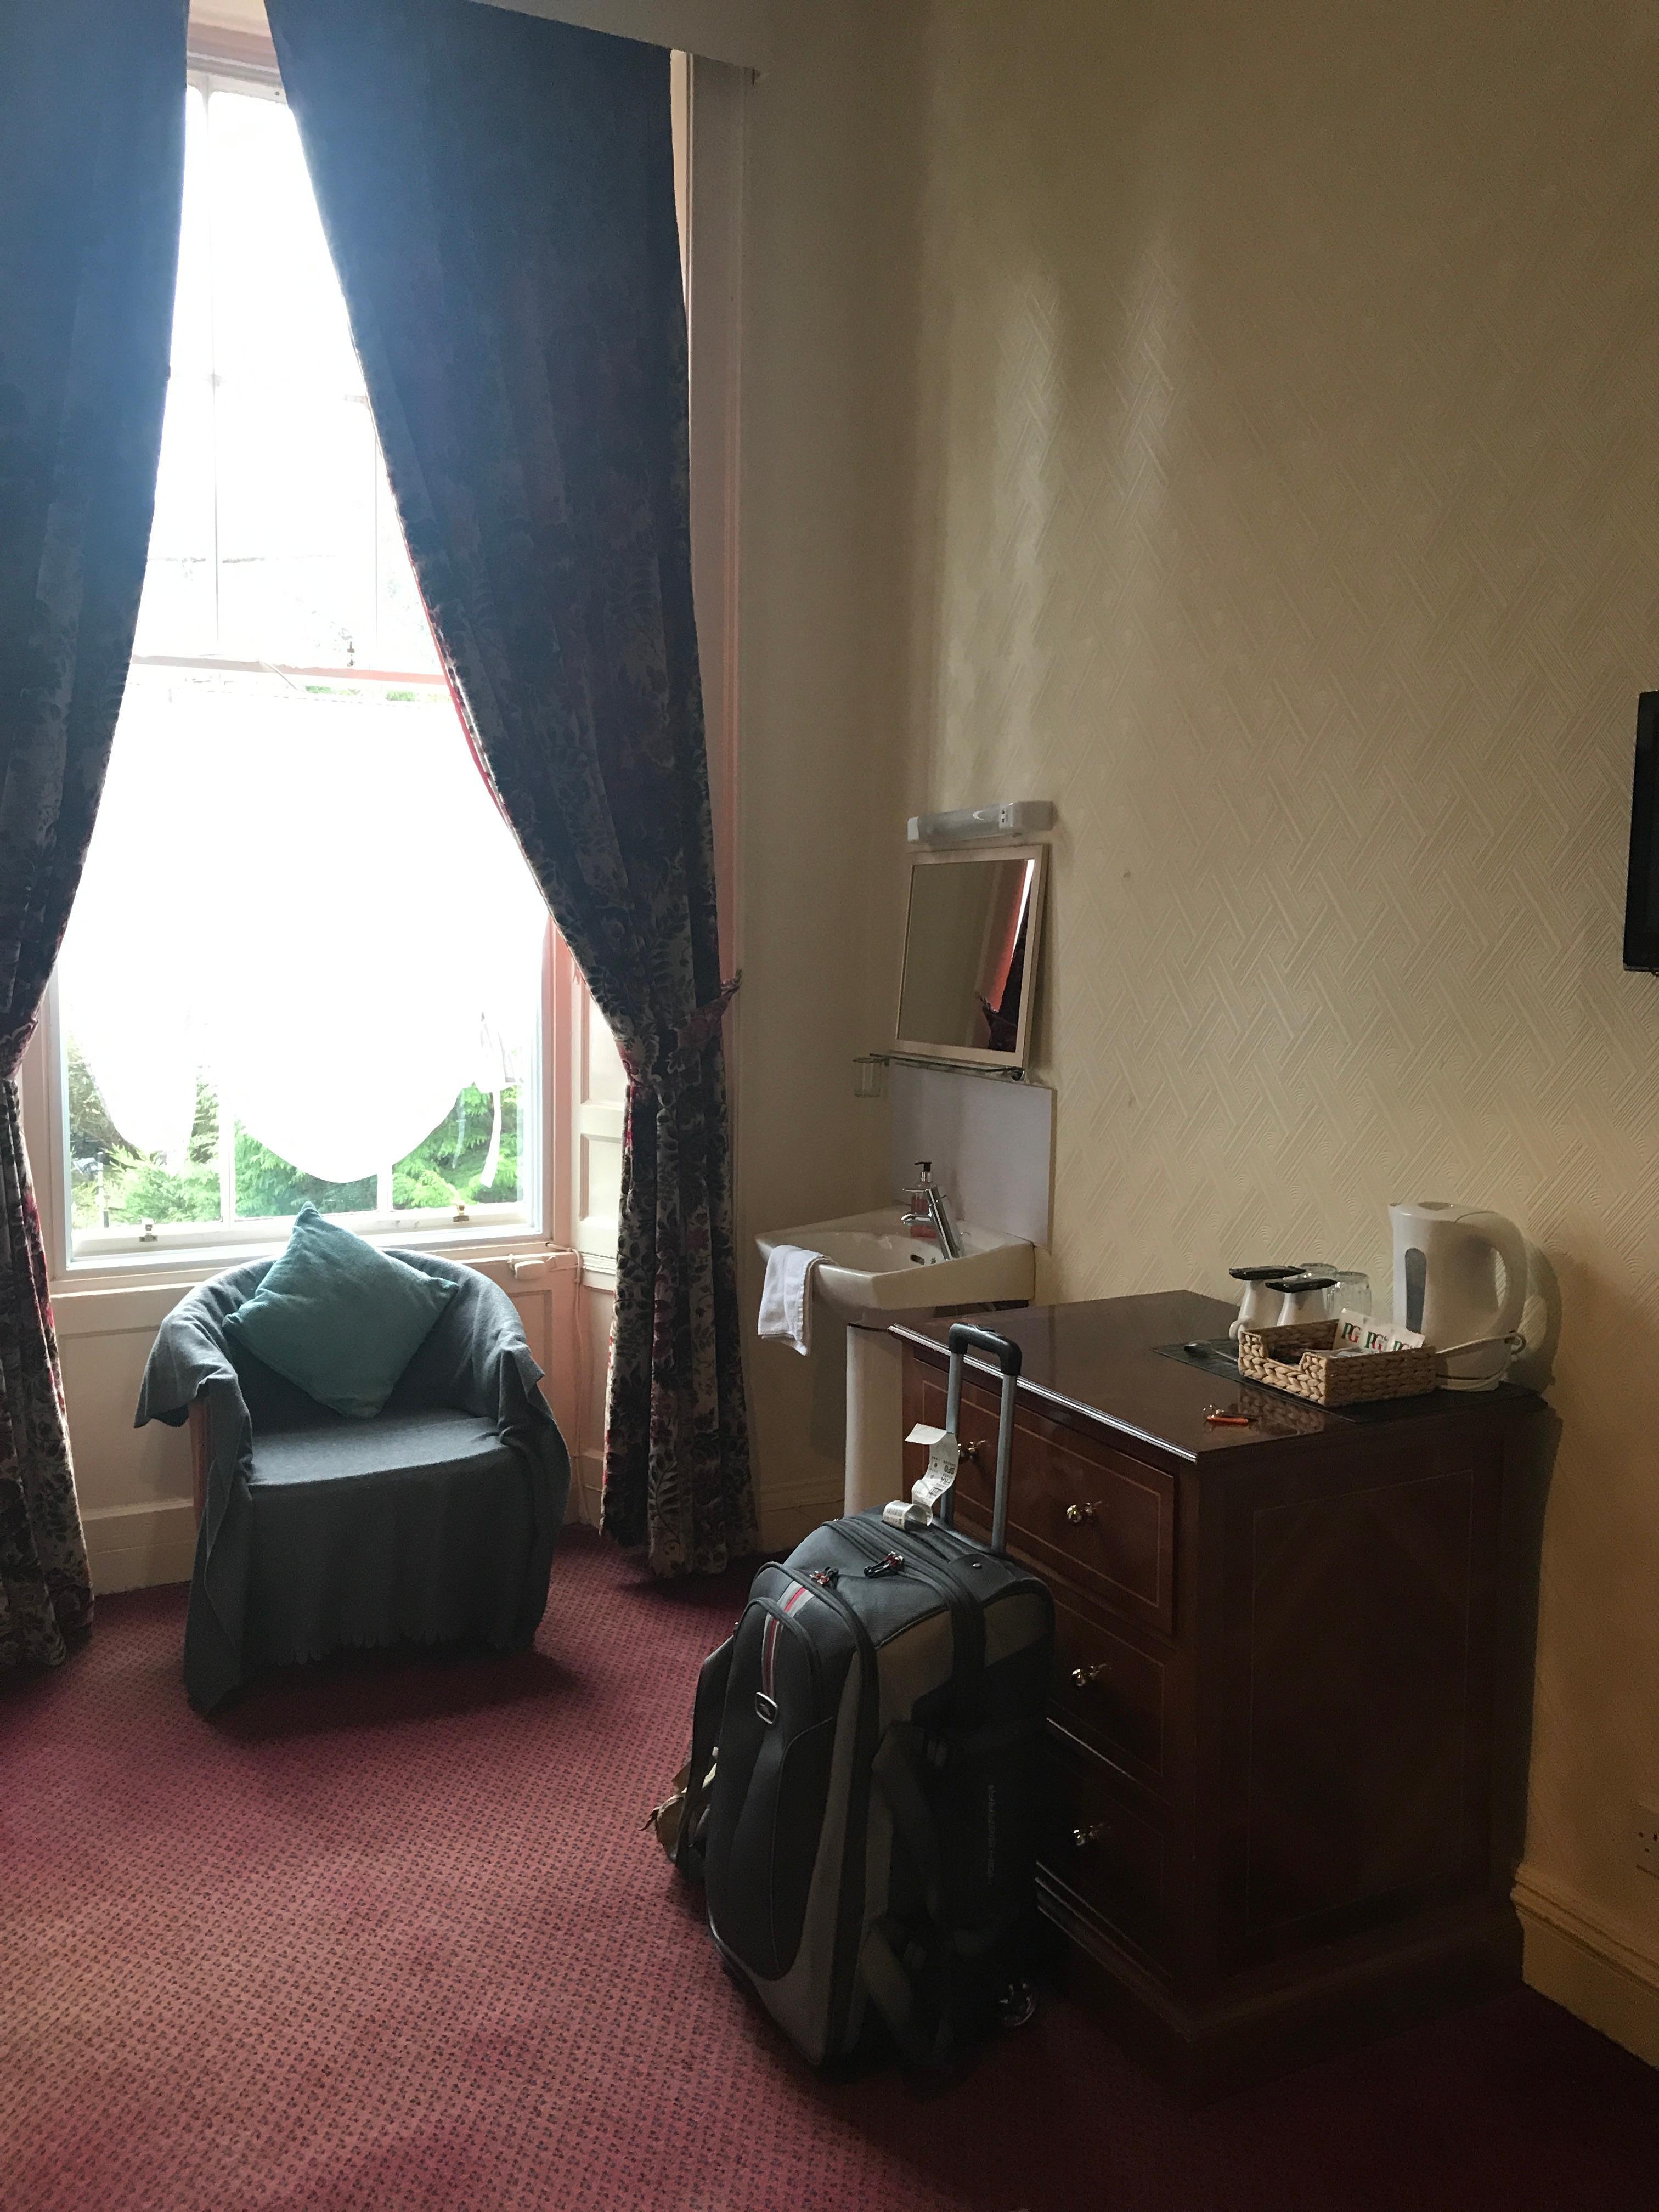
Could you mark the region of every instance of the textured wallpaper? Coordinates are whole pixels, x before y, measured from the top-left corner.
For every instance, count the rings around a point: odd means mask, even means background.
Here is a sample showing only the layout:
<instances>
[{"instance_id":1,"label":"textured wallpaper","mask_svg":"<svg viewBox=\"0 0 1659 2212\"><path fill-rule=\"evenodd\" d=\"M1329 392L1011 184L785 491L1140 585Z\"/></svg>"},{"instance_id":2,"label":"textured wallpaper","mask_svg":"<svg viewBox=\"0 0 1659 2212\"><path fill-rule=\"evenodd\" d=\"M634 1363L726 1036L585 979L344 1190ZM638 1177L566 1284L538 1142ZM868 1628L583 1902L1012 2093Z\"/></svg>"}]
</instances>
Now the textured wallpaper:
<instances>
[{"instance_id":1,"label":"textured wallpaper","mask_svg":"<svg viewBox=\"0 0 1659 2212\"><path fill-rule=\"evenodd\" d=\"M908 806L1049 796L1059 804L1041 1055L1059 1097L1052 1295L1073 1297L1182 1285L1220 1290L1230 1262L1313 1254L1367 1267L1387 1297L1389 1200L1449 1197L1510 1212L1540 1249L1539 1287L1559 1303L1553 1401L1565 1425L1547 1514L1528 1862L1540 1879L1648 1956L1659 1957L1659 1884L1631 1865L1631 1807L1659 1786L1659 981L1621 973L1619 937L1636 696L1659 684L1659 58L1649 9L1408 0L1391 9L940 0L922 13L913 222L895 198L895 280L914 302L908 505Z\"/></svg>"}]
</instances>

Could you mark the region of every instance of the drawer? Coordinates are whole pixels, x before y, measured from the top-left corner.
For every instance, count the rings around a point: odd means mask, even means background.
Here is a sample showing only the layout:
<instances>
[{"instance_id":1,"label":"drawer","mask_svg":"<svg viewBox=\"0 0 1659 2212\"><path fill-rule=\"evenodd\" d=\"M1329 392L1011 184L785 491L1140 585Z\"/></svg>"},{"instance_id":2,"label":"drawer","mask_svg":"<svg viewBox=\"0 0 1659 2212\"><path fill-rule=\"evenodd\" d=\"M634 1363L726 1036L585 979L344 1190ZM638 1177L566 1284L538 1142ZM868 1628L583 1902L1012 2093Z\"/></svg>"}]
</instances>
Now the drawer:
<instances>
[{"instance_id":1,"label":"drawer","mask_svg":"<svg viewBox=\"0 0 1659 2212\"><path fill-rule=\"evenodd\" d=\"M1051 1729L1044 1754L1044 1794L1038 1850L1040 1875L1074 1907L1080 1906L1115 1934L1156 1958L1166 1950L1165 1871L1167 1843L1158 1826L1121 1805L1093 1755Z\"/></svg>"},{"instance_id":2,"label":"drawer","mask_svg":"<svg viewBox=\"0 0 1659 2212\"><path fill-rule=\"evenodd\" d=\"M1073 1735L1152 1778L1161 1777L1164 1755L1164 1667L1158 1661L1059 1597L1055 1601L1054 1666L1050 1694L1051 1714Z\"/></svg>"},{"instance_id":3,"label":"drawer","mask_svg":"<svg viewBox=\"0 0 1659 2212\"><path fill-rule=\"evenodd\" d=\"M1068 1584L1129 1619L1167 1636L1174 1635L1175 1484L1172 1475L1045 1418L1023 1401L1017 1403L1009 1514L1012 1547L1047 1577ZM980 1534L988 1526L994 1480L999 1401L975 1383L965 1386L958 1428L965 1451L957 1481L958 1507L965 1522ZM924 1390L925 1422L944 1425L944 1379L930 1374ZM924 1455L914 1449L907 1471L912 1479L923 1469Z\"/></svg>"}]
</instances>

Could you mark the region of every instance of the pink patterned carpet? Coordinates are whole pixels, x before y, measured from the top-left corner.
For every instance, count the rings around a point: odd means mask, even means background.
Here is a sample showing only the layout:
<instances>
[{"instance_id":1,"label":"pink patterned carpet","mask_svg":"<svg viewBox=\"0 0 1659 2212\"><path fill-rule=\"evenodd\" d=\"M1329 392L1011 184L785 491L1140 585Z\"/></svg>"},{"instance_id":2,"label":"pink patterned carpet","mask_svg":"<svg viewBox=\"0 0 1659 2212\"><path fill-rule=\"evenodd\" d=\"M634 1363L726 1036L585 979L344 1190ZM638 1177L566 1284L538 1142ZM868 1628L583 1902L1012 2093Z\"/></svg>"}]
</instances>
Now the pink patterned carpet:
<instances>
[{"instance_id":1,"label":"pink patterned carpet","mask_svg":"<svg viewBox=\"0 0 1659 2212\"><path fill-rule=\"evenodd\" d=\"M643 2212L1065 2212L1095 2206L1155 2212L1586 2212L1659 2206L1659 2077L1541 2000L1523 1992L1194 2115L1182 2111L1063 2002L988 2051L969 2080L925 2098L893 2075L838 2085L817 2081L721 1973L699 1922L640 1820L683 1756L695 1665L731 1623L744 1581L665 1590L589 1535L562 1544L538 1650L516 1660L376 1655L271 1678L216 1724L191 1713L178 1679L184 1593L171 1589L103 1601L92 1641L56 1674L0 1687L0 2207L6 2212L519 2212L519 2208L641 2207Z\"/></svg>"}]
</instances>

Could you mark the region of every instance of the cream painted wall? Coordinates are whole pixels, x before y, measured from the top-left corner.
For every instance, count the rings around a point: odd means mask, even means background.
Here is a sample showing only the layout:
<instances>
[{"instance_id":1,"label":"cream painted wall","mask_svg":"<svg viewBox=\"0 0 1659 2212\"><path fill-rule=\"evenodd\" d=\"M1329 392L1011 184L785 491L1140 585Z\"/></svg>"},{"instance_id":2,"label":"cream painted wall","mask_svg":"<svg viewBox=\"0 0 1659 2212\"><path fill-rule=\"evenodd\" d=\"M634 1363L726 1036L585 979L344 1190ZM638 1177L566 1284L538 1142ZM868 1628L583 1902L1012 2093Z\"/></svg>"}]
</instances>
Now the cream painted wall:
<instances>
[{"instance_id":1,"label":"cream painted wall","mask_svg":"<svg viewBox=\"0 0 1659 2212\"><path fill-rule=\"evenodd\" d=\"M1659 1455L1650 1382L1659 1367L1659 981L1620 973L1620 922L1636 693L1659 680L1659 16L1636 4L1405 0L1391 9L1124 0L920 0L924 45L913 94L927 161L916 206L894 221L921 240L908 393L918 438L910 496L905 807L1048 795L1058 802L1043 1059L1059 1094L1054 1293L1067 1298L1179 1285L1221 1291L1229 1262L1316 1249L1387 1278L1389 1200L1449 1195L1512 1213L1540 1248L1563 1316L1552 1399L1565 1424L1546 1526L1530 1822L1522 1897L1533 1919L1619 1966L1648 2026L1604 2022L1659 2058L1659 1883L1632 1866L1633 1802L1659 1796ZM1534 1972L1572 2000L1576 1990L1530 1946Z\"/></svg>"},{"instance_id":2,"label":"cream painted wall","mask_svg":"<svg viewBox=\"0 0 1659 2212\"><path fill-rule=\"evenodd\" d=\"M739 954L745 976L732 1020L738 1108L737 1164L747 1349L763 1536L784 1546L840 1506L844 1360L839 1332L822 1329L811 1360L751 1335L760 1282L752 1233L855 1210L885 1196L884 1109L853 1098L851 1060L890 1034L896 891L886 854L902 830L900 699L902 550L896 524L903 416L892 364L903 357L903 293L886 285L883 240L893 175L914 131L901 110L905 80L870 66L886 8L810 0L779 13L773 65L749 90L743 368Z\"/></svg>"}]
</instances>

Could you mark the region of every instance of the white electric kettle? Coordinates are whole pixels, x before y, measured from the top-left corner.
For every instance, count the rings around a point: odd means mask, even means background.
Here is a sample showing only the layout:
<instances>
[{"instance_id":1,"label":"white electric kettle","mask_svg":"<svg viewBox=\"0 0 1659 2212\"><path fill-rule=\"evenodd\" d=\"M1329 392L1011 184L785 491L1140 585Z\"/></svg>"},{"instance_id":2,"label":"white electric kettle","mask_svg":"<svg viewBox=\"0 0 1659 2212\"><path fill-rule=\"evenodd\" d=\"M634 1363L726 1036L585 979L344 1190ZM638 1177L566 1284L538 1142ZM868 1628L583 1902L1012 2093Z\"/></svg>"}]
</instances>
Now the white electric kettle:
<instances>
[{"instance_id":1,"label":"white electric kettle","mask_svg":"<svg viewBox=\"0 0 1659 2212\"><path fill-rule=\"evenodd\" d=\"M1443 1386L1462 1390L1491 1389L1504 1380L1514 1346L1511 1341L1523 1313L1528 1282L1527 1243L1519 1228L1500 1214L1443 1201L1416 1201L1390 1206L1395 1266L1395 1316L1396 1325L1421 1334L1425 1342L1443 1355Z\"/></svg>"}]
</instances>

